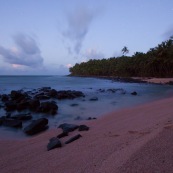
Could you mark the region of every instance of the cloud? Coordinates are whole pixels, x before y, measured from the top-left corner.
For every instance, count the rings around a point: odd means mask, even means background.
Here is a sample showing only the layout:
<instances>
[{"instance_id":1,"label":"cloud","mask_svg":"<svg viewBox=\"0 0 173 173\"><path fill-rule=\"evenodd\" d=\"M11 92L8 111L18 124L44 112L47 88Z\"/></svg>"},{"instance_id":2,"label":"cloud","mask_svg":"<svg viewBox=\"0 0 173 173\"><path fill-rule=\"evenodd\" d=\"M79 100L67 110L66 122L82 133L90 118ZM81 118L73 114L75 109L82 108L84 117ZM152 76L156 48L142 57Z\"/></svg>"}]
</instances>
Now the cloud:
<instances>
[{"instance_id":1,"label":"cloud","mask_svg":"<svg viewBox=\"0 0 173 173\"><path fill-rule=\"evenodd\" d=\"M101 52L96 50L96 49L90 48L92 49L87 49L83 55L85 57L88 59L102 59L106 56Z\"/></svg>"},{"instance_id":2,"label":"cloud","mask_svg":"<svg viewBox=\"0 0 173 173\"><path fill-rule=\"evenodd\" d=\"M73 48L73 51L77 54L79 54L81 50L82 46L82 44L89 30L89 28L93 20L97 15L97 13L90 9L86 7L78 7L78 8L71 12L66 15L67 27L62 33L63 38L68 41L69 41L73 44L72 48L73 47L72 49L70 48L68 46L68 50L70 54Z\"/></svg>"},{"instance_id":3,"label":"cloud","mask_svg":"<svg viewBox=\"0 0 173 173\"><path fill-rule=\"evenodd\" d=\"M65 67L70 68L73 66L73 65L69 63L70 64L65 65Z\"/></svg>"},{"instance_id":4,"label":"cloud","mask_svg":"<svg viewBox=\"0 0 173 173\"><path fill-rule=\"evenodd\" d=\"M41 53L39 48L35 40L31 37L27 35L22 34L18 34L13 37L15 44L15 46L9 49L2 46L0 46L0 54L5 62L6 62L10 64L14 64L20 66L26 66L35 67L39 66L43 64L43 58L41 55Z\"/></svg>"}]
</instances>

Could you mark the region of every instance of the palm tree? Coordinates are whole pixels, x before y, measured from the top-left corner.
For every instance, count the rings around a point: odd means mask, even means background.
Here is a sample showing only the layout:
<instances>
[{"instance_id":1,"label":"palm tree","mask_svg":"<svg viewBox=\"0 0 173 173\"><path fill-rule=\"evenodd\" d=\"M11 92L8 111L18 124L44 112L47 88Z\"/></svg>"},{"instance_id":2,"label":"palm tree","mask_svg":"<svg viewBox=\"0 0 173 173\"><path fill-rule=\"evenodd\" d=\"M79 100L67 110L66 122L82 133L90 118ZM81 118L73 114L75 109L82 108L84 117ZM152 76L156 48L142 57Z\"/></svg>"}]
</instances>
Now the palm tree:
<instances>
[{"instance_id":1,"label":"palm tree","mask_svg":"<svg viewBox=\"0 0 173 173\"><path fill-rule=\"evenodd\" d=\"M129 53L129 52L128 48L125 46L124 46L122 50L121 50L124 56L125 55Z\"/></svg>"}]
</instances>

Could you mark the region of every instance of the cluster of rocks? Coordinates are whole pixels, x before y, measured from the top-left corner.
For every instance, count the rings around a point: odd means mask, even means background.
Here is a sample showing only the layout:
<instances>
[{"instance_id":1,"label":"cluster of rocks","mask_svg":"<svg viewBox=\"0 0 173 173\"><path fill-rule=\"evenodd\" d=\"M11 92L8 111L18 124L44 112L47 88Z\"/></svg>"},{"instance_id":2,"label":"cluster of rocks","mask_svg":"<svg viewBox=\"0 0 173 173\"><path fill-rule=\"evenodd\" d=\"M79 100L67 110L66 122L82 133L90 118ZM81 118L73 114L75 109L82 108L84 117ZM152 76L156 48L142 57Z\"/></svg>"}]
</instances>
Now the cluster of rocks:
<instances>
[{"instance_id":1,"label":"cluster of rocks","mask_svg":"<svg viewBox=\"0 0 173 173\"><path fill-rule=\"evenodd\" d=\"M62 129L62 134L61 132L58 136L57 134L57 137L53 137L50 139L48 144L47 145L47 149L48 151L53 149L56 148L62 147L62 142L59 140L62 138L68 136L69 133L74 131L74 130L78 129L78 131L88 131L89 129L89 127L85 125L78 125L72 124L64 123L60 125L58 126L60 127L57 127ZM68 144L80 138L81 136L82 138L81 134L78 134L70 138L66 141L65 142L64 144Z\"/></svg>"},{"instance_id":2,"label":"cluster of rocks","mask_svg":"<svg viewBox=\"0 0 173 173\"><path fill-rule=\"evenodd\" d=\"M112 88L108 89L107 90L105 89L98 89L97 91L101 93L108 92L115 93L126 94L126 91L124 89L120 88L114 89L116 88ZM133 95L137 95L137 93L138 92L134 91L129 94Z\"/></svg>"},{"instance_id":3,"label":"cluster of rocks","mask_svg":"<svg viewBox=\"0 0 173 173\"><path fill-rule=\"evenodd\" d=\"M31 90L33 91L29 91L17 90L19 91L12 90L10 94L4 94L0 95L0 104L1 104L0 108L2 108L6 111L6 115L0 117L0 125L16 128L22 128L23 121L27 121L32 119L33 118L32 114L41 113L48 115L53 115L57 114L58 108L58 106L54 100L56 99L60 100L65 99L73 99L79 97L85 97L85 96L82 92L78 91L65 90L59 91L54 90L56 89L51 89L51 87L42 87L42 88ZM48 126L48 119L44 118L40 119L34 120L28 126L24 128L24 132L27 134L31 135L39 132L46 129Z\"/></svg>"}]
</instances>

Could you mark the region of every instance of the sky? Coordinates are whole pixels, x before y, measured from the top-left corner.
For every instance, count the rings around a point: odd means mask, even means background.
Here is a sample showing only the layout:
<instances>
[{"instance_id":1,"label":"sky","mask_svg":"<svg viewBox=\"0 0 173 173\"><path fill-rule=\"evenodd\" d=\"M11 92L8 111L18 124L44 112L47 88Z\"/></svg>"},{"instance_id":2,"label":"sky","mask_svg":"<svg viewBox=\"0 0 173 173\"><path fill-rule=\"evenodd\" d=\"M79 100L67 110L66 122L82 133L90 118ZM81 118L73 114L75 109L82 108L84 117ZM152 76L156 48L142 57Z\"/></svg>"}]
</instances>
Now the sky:
<instances>
[{"instance_id":1,"label":"sky","mask_svg":"<svg viewBox=\"0 0 173 173\"><path fill-rule=\"evenodd\" d=\"M98 59L122 56L121 50L125 45L130 50L128 55L132 55L136 52L146 52L160 43L168 39L173 33L173 0L0 0L0 75L64 75L69 74L69 68L77 63L85 62L91 59Z\"/></svg>"}]
</instances>

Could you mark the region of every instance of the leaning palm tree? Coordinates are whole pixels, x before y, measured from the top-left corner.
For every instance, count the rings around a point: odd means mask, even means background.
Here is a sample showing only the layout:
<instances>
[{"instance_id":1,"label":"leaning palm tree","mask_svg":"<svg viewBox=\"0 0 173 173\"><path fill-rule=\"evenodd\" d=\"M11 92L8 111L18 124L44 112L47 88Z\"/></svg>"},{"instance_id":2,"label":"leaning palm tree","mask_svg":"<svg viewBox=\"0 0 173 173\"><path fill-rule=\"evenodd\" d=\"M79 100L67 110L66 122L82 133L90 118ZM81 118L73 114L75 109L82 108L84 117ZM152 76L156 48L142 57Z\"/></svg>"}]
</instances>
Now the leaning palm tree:
<instances>
[{"instance_id":1,"label":"leaning palm tree","mask_svg":"<svg viewBox=\"0 0 173 173\"><path fill-rule=\"evenodd\" d=\"M124 46L122 50L121 50L124 56L125 55L129 53L129 52L128 48L125 46Z\"/></svg>"}]
</instances>

